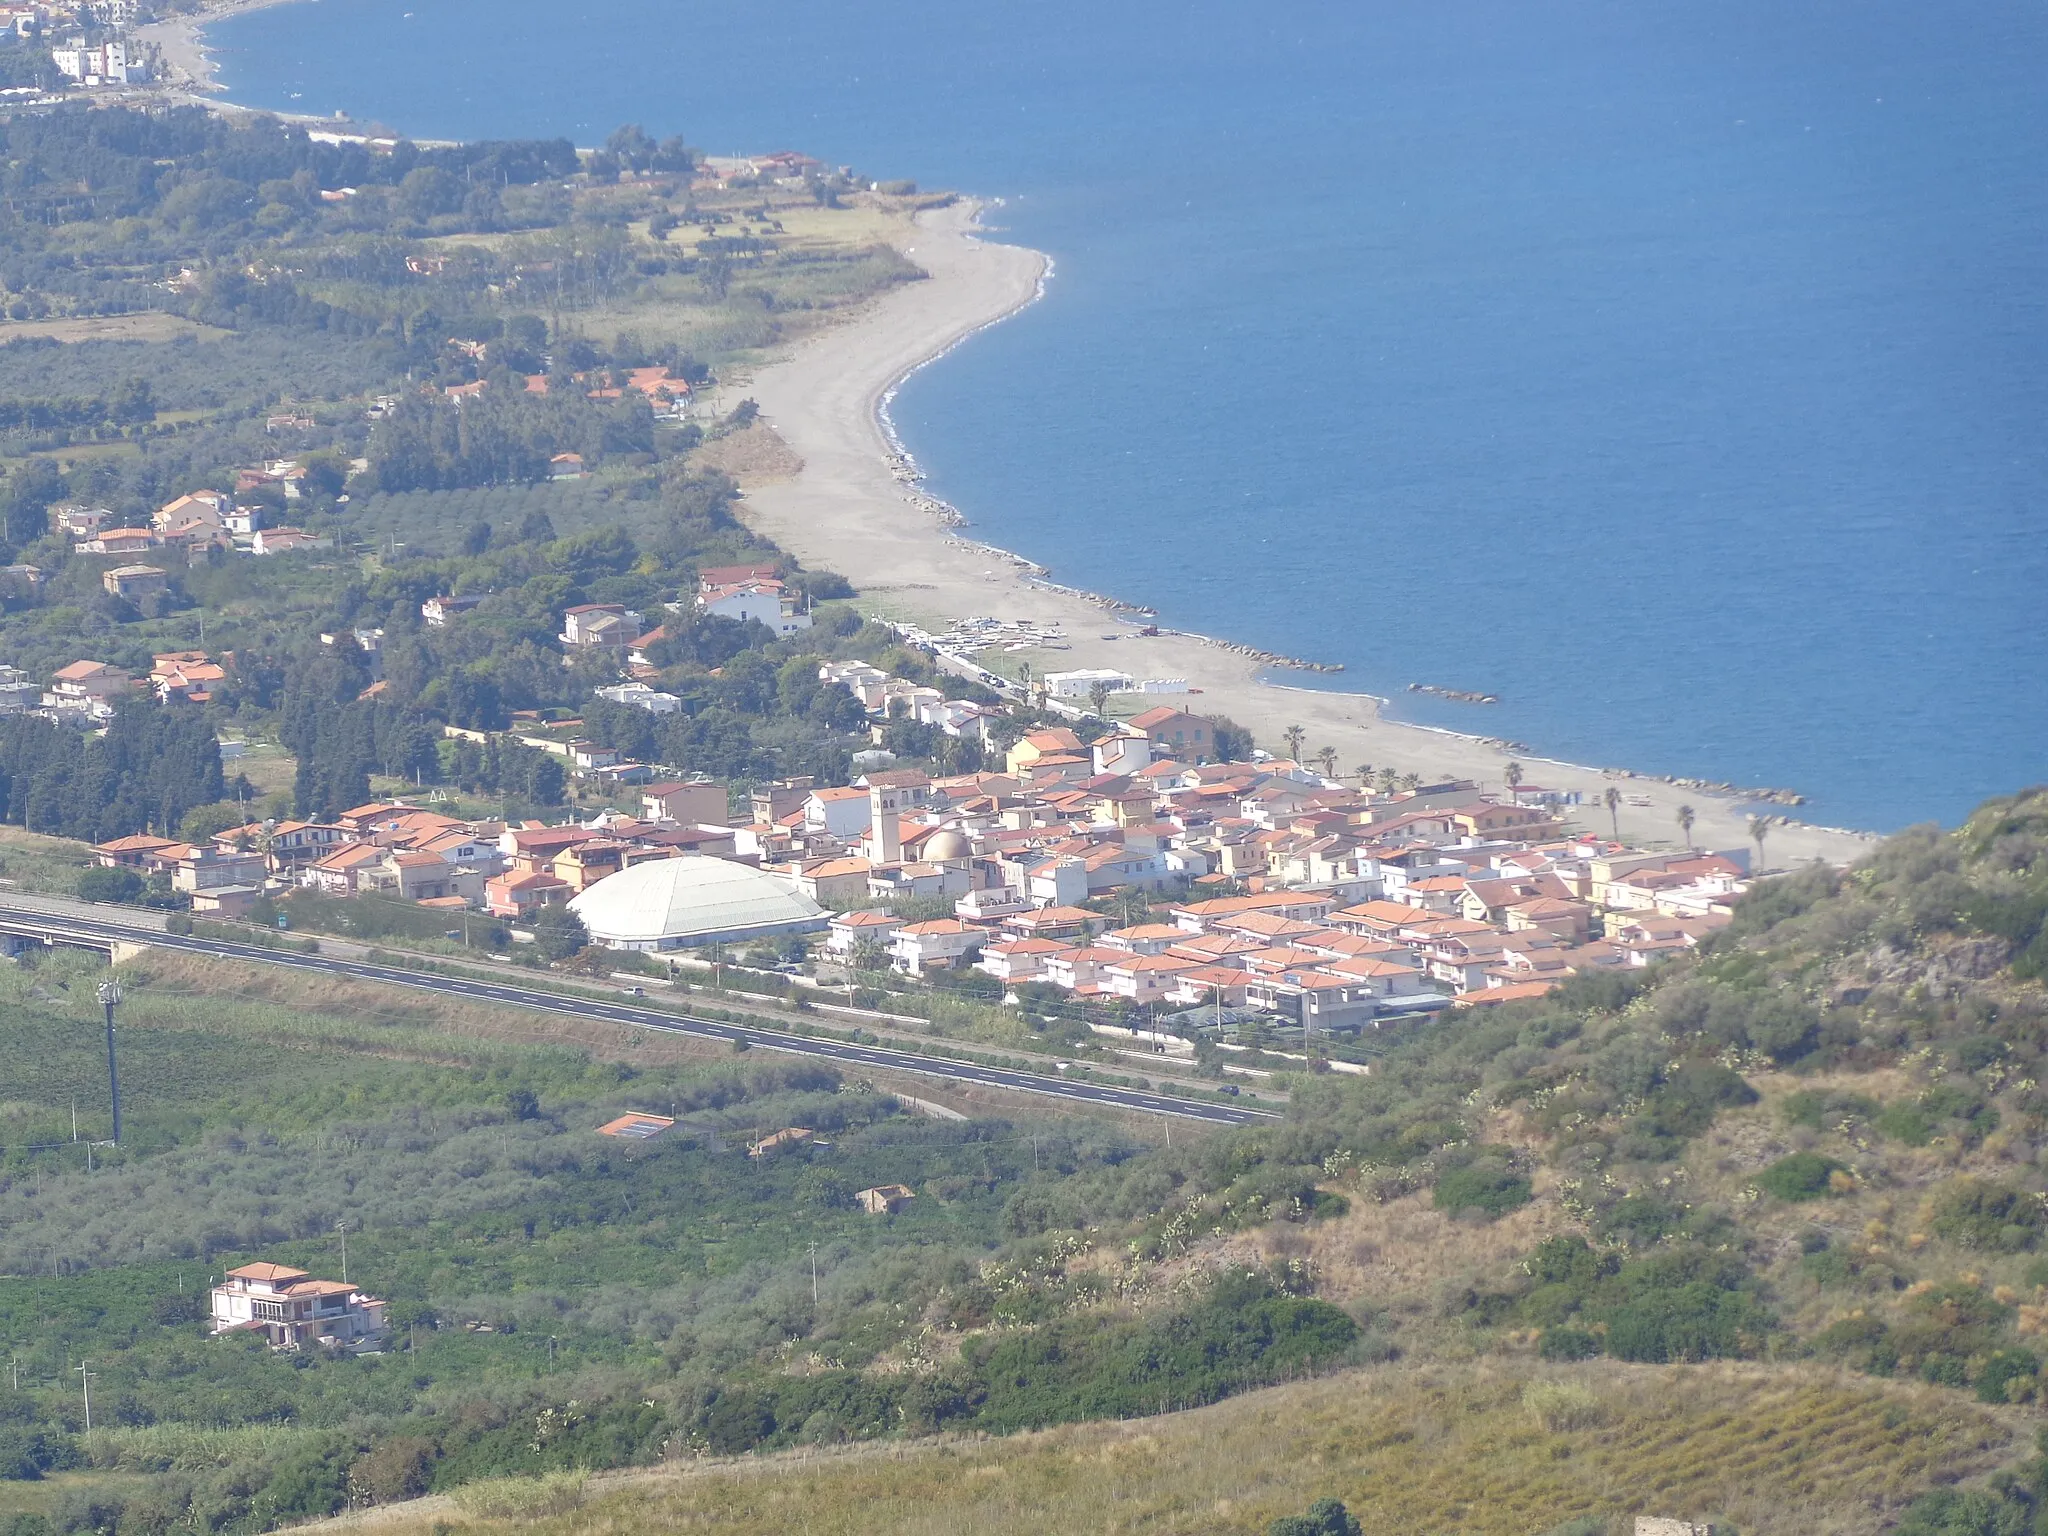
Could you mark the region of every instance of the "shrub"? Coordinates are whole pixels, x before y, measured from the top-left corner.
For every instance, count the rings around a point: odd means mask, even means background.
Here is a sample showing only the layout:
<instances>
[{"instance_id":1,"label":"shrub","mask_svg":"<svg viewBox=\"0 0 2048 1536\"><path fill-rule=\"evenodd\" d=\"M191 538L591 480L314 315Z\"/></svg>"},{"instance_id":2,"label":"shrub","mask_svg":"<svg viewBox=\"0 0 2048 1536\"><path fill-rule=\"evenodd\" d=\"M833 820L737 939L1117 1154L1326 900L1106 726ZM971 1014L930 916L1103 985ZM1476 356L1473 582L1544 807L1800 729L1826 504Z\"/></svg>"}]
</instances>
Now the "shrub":
<instances>
[{"instance_id":1,"label":"shrub","mask_svg":"<svg viewBox=\"0 0 2048 1536\"><path fill-rule=\"evenodd\" d=\"M1788 1095L1780 1108L1788 1123L1820 1131L1841 1128L1844 1122L1854 1119L1870 1119L1880 1111L1877 1102L1863 1095L1845 1092L1806 1090Z\"/></svg>"},{"instance_id":2,"label":"shrub","mask_svg":"<svg viewBox=\"0 0 2048 1536\"><path fill-rule=\"evenodd\" d=\"M1898 1364L1898 1351L1886 1326L1876 1318L1859 1316L1840 1320L1821 1332L1814 1340L1815 1350L1823 1355L1843 1359L1854 1367L1874 1375L1889 1376Z\"/></svg>"},{"instance_id":3,"label":"shrub","mask_svg":"<svg viewBox=\"0 0 2048 1536\"><path fill-rule=\"evenodd\" d=\"M1957 1180L1937 1197L1929 1224L1935 1233L1962 1246L1992 1252L2014 1253L2034 1248L2041 1236L2044 1224L2043 1199L1984 1179Z\"/></svg>"},{"instance_id":4,"label":"shrub","mask_svg":"<svg viewBox=\"0 0 2048 1536\"><path fill-rule=\"evenodd\" d=\"M59 1460L57 1448L42 1432L19 1426L0 1426L0 1480L32 1481L41 1479Z\"/></svg>"},{"instance_id":5,"label":"shrub","mask_svg":"<svg viewBox=\"0 0 2048 1536\"><path fill-rule=\"evenodd\" d=\"M979 1427L1002 1431L1105 1416L1127 1417L1158 1411L1160 1403L1210 1403L1248 1384L1336 1360L1355 1343L1359 1331L1349 1315L1324 1302L1282 1294L1261 1279L1220 1280L1205 1301L1179 1314L1108 1326L1098 1316L1063 1320L1030 1333L975 1341L963 1358L980 1379L987 1396L976 1416Z\"/></svg>"},{"instance_id":6,"label":"shrub","mask_svg":"<svg viewBox=\"0 0 2048 1536\"><path fill-rule=\"evenodd\" d=\"M1703 1282L1693 1282L1668 1291L1650 1291L1613 1310L1608 1319L1607 1350L1618 1359L1647 1363L1696 1362L1710 1359L1739 1357L1752 1352L1749 1338L1765 1326L1760 1310L1747 1294Z\"/></svg>"},{"instance_id":7,"label":"shrub","mask_svg":"<svg viewBox=\"0 0 2048 1536\"><path fill-rule=\"evenodd\" d=\"M1682 1228L1687 1214L1682 1206L1655 1196L1633 1194L1624 1197L1599 1214L1595 1228L1604 1240L1621 1242L1632 1248L1647 1247Z\"/></svg>"},{"instance_id":8,"label":"shrub","mask_svg":"<svg viewBox=\"0 0 2048 1536\"><path fill-rule=\"evenodd\" d=\"M1595 1427L1606 1420L1605 1406L1593 1391L1577 1383L1537 1381L1525 1385L1521 1398L1523 1406L1546 1431L1556 1433Z\"/></svg>"},{"instance_id":9,"label":"shrub","mask_svg":"<svg viewBox=\"0 0 2048 1536\"><path fill-rule=\"evenodd\" d=\"M99 903L130 903L140 900L145 888L144 880L132 870L96 866L85 871L79 876L76 886L77 895L85 901Z\"/></svg>"},{"instance_id":10,"label":"shrub","mask_svg":"<svg viewBox=\"0 0 2048 1536\"><path fill-rule=\"evenodd\" d=\"M1850 1257L1840 1249L1826 1248L1804 1254L1801 1261L1801 1270L1818 1285L1825 1287L1845 1285L1855 1277L1856 1269Z\"/></svg>"},{"instance_id":11,"label":"shrub","mask_svg":"<svg viewBox=\"0 0 2048 1536\"><path fill-rule=\"evenodd\" d=\"M1362 1536L1362 1528L1358 1520L1349 1513L1345 1505L1334 1499L1323 1499L1312 1505L1305 1515L1283 1517L1269 1524L1267 1536Z\"/></svg>"},{"instance_id":12,"label":"shrub","mask_svg":"<svg viewBox=\"0 0 2048 1536\"><path fill-rule=\"evenodd\" d=\"M1544 1330L1539 1341L1539 1354L1542 1359L1556 1361L1573 1361L1593 1358L1603 1353L1605 1346L1600 1336L1586 1329L1569 1325L1558 1325Z\"/></svg>"},{"instance_id":13,"label":"shrub","mask_svg":"<svg viewBox=\"0 0 2048 1536\"><path fill-rule=\"evenodd\" d=\"M1890 1105L1873 1119L1873 1126L1885 1136L1911 1146L1926 1146L1939 1134L1951 1135L1960 1145L1974 1146L1998 1126L1998 1112L1966 1085L1944 1082L1928 1089L1915 1100Z\"/></svg>"},{"instance_id":14,"label":"shrub","mask_svg":"<svg viewBox=\"0 0 2048 1536\"><path fill-rule=\"evenodd\" d=\"M2034 1528L2031 1512L2025 1502L1985 1490L1962 1492L1952 1489L1939 1489L1915 1500L1894 1530L1893 1536L2027 1536Z\"/></svg>"},{"instance_id":15,"label":"shrub","mask_svg":"<svg viewBox=\"0 0 2048 1536\"><path fill-rule=\"evenodd\" d=\"M1478 1211L1490 1218L1497 1218L1528 1203L1532 1193L1530 1179L1514 1172L1506 1162L1492 1158L1482 1158L1464 1166L1446 1170L1437 1179L1434 1195L1435 1208L1454 1215L1467 1210Z\"/></svg>"},{"instance_id":16,"label":"shrub","mask_svg":"<svg viewBox=\"0 0 2048 1536\"><path fill-rule=\"evenodd\" d=\"M1757 1180L1758 1187L1777 1198L1790 1202L1801 1202L1818 1198L1830 1192L1835 1173L1848 1174L1844 1164L1813 1152L1799 1152L1782 1158L1762 1171Z\"/></svg>"},{"instance_id":17,"label":"shrub","mask_svg":"<svg viewBox=\"0 0 2048 1536\"><path fill-rule=\"evenodd\" d=\"M1979 1399L1987 1403L2004 1403L2032 1396L2040 1371L2040 1360L2028 1350L2015 1348L1992 1351L1977 1374L1975 1385Z\"/></svg>"}]
</instances>

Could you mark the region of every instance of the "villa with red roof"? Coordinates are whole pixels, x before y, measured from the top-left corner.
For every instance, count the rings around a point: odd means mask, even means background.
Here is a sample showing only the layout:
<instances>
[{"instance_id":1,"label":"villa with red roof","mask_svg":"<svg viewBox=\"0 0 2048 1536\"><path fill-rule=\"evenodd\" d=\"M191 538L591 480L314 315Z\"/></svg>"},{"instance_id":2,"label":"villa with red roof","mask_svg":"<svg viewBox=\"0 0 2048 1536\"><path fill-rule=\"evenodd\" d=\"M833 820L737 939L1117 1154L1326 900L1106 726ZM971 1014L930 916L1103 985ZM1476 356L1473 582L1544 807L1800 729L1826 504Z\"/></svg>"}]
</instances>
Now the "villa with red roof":
<instances>
[{"instance_id":1,"label":"villa with red roof","mask_svg":"<svg viewBox=\"0 0 2048 1536\"><path fill-rule=\"evenodd\" d=\"M385 1302L346 1282L315 1279L304 1270L262 1261L229 1270L211 1293L212 1335L252 1331L265 1335L273 1349L292 1350L315 1344L333 1350L356 1351L374 1346L386 1335Z\"/></svg>"}]
</instances>

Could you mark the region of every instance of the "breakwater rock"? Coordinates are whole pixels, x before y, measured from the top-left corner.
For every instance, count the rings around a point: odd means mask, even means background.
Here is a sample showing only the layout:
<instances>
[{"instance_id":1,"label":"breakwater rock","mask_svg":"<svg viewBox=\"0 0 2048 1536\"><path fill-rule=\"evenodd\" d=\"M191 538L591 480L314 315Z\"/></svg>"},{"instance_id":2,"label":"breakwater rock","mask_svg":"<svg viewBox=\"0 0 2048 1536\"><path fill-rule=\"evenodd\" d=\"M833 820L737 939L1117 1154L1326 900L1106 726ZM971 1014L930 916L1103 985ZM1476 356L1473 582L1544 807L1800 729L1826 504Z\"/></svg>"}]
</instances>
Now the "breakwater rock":
<instances>
[{"instance_id":1,"label":"breakwater rock","mask_svg":"<svg viewBox=\"0 0 2048 1536\"><path fill-rule=\"evenodd\" d=\"M1410 682L1407 690L1456 702L1490 705L1500 703L1498 695L1476 691L1453 689L1435 685Z\"/></svg>"},{"instance_id":2,"label":"breakwater rock","mask_svg":"<svg viewBox=\"0 0 2048 1536\"><path fill-rule=\"evenodd\" d=\"M1782 788L1743 786L1724 781L1711 781L1687 776L1639 774L1631 770L1612 770L1610 776L1628 779L1647 778L1681 788L1753 802L1798 806L1806 803L1806 797L1799 792Z\"/></svg>"}]
</instances>

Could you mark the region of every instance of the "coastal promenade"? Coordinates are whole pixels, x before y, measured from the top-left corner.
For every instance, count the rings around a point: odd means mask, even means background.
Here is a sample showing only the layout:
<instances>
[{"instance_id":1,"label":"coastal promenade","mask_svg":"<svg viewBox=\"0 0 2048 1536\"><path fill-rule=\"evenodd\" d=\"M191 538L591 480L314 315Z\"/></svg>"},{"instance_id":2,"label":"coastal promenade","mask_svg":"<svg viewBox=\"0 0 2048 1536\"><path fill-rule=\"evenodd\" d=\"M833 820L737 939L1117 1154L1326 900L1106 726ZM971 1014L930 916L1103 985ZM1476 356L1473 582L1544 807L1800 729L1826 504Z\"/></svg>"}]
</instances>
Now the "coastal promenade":
<instances>
[{"instance_id":1,"label":"coastal promenade","mask_svg":"<svg viewBox=\"0 0 2048 1536\"><path fill-rule=\"evenodd\" d=\"M725 387L725 408L748 396L803 463L801 471L748 483L744 509L759 531L806 562L844 572L882 614L936 631L971 616L1059 624L1072 645L1058 660L1063 668L1115 667L1142 675L1184 677L1200 690L1185 706L1232 717L1275 751L1287 726L1301 725L1309 752L1333 746L1343 773L1361 763L1500 786L1510 754L1480 739L1387 720L1369 696L1280 687L1258 680L1261 663L1223 644L1185 635L1141 636L1088 596L1033 581L1028 567L952 532L901 479L878 415L883 397L910 371L1033 301L1047 266L1042 254L982 237L979 205L964 201L924 213L897 244L929 276L878 299L848 323L811 338L787 357ZM1610 784L1621 789L1620 835L1635 843L1679 843L1678 807L1690 804L1698 815L1692 840L1718 850L1748 846L1748 806L1704 791L1517 754L1529 783L1582 793L1581 820L1598 830L1608 824L1601 798ZM1872 844L1864 835L1791 822L1773 827L1765 846L1768 866L1852 861Z\"/></svg>"}]
</instances>

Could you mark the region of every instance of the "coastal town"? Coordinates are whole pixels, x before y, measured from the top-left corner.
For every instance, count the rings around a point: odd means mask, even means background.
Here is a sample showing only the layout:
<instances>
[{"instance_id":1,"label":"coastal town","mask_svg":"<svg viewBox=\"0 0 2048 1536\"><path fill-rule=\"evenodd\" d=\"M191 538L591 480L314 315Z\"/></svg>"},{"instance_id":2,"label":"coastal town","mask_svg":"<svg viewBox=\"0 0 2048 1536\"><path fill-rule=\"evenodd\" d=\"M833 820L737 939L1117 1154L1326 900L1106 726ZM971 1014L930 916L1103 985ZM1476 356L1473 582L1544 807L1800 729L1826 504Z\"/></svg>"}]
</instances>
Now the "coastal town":
<instances>
[{"instance_id":1,"label":"coastal town","mask_svg":"<svg viewBox=\"0 0 2048 1536\"><path fill-rule=\"evenodd\" d=\"M616 28L539 8L308 6L231 20L275 0L17 0L0 17L0 1315L9 1339L0 1536L250 1536L343 1523L409 1536L525 1530L1182 1531L1232 1536L1656 1536L1857 1530L1996 1536L2048 1526L2048 971L2048 790L1882 838L1820 823L1929 803L1906 739L1846 689L1785 730L1785 679L1861 645L1867 667L1954 660L1942 604L1884 608L1902 652L1866 642L1849 565L1787 558L1830 494L1871 544L1915 487L1844 500L1844 416L1809 410L1841 378L1861 424L1871 371L1800 372L1804 399L1773 400L1772 373L1843 317L1840 145L1889 121L1928 137L1930 110L1789 111L1851 96L1789 55L1826 37L1830 70L1867 66L1888 18L1494 15L1345 13L1244 28L1177 14L1008 30L945 70L926 17L622 10ZM966 176L986 131L1096 172L1019 180L1015 206L897 179L921 157L876 128L903 108L956 120ZM1884 385L1930 354L1982 364L1901 305ZM1760 243L1735 214L1790 146L1808 157ZM1671 413L1583 410L1601 370ZM1943 249L1967 279L1966 200L1943 185ZM1261 48L1312 90L1264 111ZM1745 370L1731 401L1668 320ZM1274 179L1299 143L1360 173ZM1671 112L1704 78L1747 119ZM1671 116L1712 151L1656 158ZM1583 57L1634 66L1588 97ZM1744 72L1703 71L1729 34Z\"/></svg>"},{"instance_id":2,"label":"coastal town","mask_svg":"<svg viewBox=\"0 0 2048 1536\"><path fill-rule=\"evenodd\" d=\"M896 632L934 685L855 659L812 658L818 686L842 693L871 740L845 783L804 777L724 782L600 744L567 712L528 711L502 732L442 725L447 750L526 750L553 762L573 808L555 821L452 815L433 798L388 795L320 819L244 819L196 842L168 827L99 842L93 860L163 892L163 902L221 923L290 910L293 895L404 904L527 941L552 908L574 913L593 948L702 961L749 948L797 958L812 987L885 973L900 987L982 976L1002 995L1059 993L1083 1016L1113 1027L1141 1015L1147 1030L1337 1041L1447 1025L1453 1012L1540 996L1576 974L1639 969L1694 948L1729 921L1770 829L1759 820L1754 848L1695 848L1683 821L1673 845L1636 847L1614 836L1619 789L1600 804L1528 781L1517 764L1497 786L1362 768L1340 775L1333 750L1308 755L1295 731L1284 755L1254 748L1229 721L1203 714L1186 681L1091 668L1035 673L1013 653L1054 654L1056 631L986 622ZM776 561L698 568L695 586L651 614L619 603L571 603L558 613L560 661L594 680L592 703L672 717L684 701L662 685L661 644L693 621L717 619L801 646L814 621ZM203 489L167 502L146 528L113 528L104 509L54 506L50 525L83 557L103 557L107 592L137 603L160 591L168 570L138 562L153 550L251 560L267 553L261 506ZM38 679L6 668L0 710L102 731L133 699L204 711L238 661L233 653L188 649L157 654L146 676L85 655ZM904 726L972 750L978 770L948 774L890 751ZM427 597L417 619L428 633L471 622L481 594ZM384 630L323 633L322 645L376 663ZM274 460L237 477L237 491L291 484L299 467Z\"/></svg>"}]
</instances>

